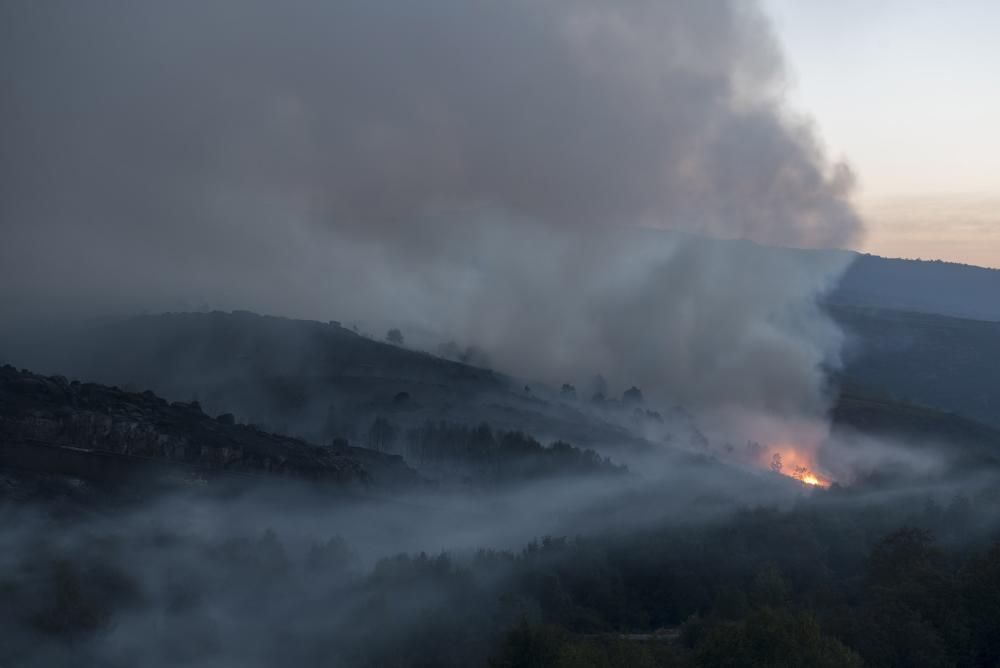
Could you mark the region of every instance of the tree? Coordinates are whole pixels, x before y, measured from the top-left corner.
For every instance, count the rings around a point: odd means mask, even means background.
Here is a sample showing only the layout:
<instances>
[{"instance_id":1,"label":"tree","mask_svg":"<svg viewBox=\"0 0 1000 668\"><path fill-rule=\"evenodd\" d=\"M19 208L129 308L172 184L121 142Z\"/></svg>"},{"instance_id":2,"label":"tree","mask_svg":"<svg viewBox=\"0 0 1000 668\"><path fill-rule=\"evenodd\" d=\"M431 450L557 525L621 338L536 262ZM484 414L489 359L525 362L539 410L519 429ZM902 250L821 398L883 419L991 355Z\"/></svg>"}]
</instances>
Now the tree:
<instances>
[{"instance_id":1,"label":"tree","mask_svg":"<svg viewBox=\"0 0 1000 668\"><path fill-rule=\"evenodd\" d=\"M874 546L869 558L868 569L869 578L875 586L891 586L915 577L924 576L934 570L935 562L941 558L930 532L925 529L910 527L904 527L889 534Z\"/></svg>"},{"instance_id":2,"label":"tree","mask_svg":"<svg viewBox=\"0 0 1000 668\"><path fill-rule=\"evenodd\" d=\"M591 380L589 391L591 396L596 399L599 395L601 402L607 396L608 388L606 379L602 375L598 374Z\"/></svg>"},{"instance_id":3,"label":"tree","mask_svg":"<svg viewBox=\"0 0 1000 668\"><path fill-rule=\"evenodd\" d=\"M700 644L696 657L696 666L734 668L765 666L775 667L794 666L814 666L818 668L849 668L862 665L861 658L837 639L824 634L814 619L806 614L764 608L735 624L720 625L711 631Z\"/></svg>"},{"instance_id":4,"label":"tree","mask_svg":"<svg viewBox=\"0 0 1000 668\"><path fill-rule=\"evenodd\" d=\"M576 398L576 390L574 386L568 383L564 383L561 388L560 394L564 399L573 400Z\"/></svg>"},{"instance_id":5,"label":"tree","mask_svg":"<svg viewBox=\"0 0 1000 668\"><path fill-rule=\"evenodd\" d=\"M392 344L400 346L404 345L404 338L402 332L397 328L389 329L386 335L386 341Z\"/></svg>"},{"instance_id":6,"label":"tree","mask_svg":"<svg viewBox=\"0 0 1000 668\"><path fill-rule=\"evenodd\" d=\"M757 607L779 607L785 603L790 593L788 585L775 565L771 564L757 572L752 582L750 594L751 603Z\"/></svg>"},{"instance_id":7,"label":"tree","mask_svg":"<svg viewBox=\"0 0 1000 668\"><path fill-rule=\"evenodd\" d=\"M630 405L641 404L643 401L643 396L641 391L637 386L633 386L623 393L623 403Z\"/></svg>"},{"instance_id":8,"label":"tree","mask_svg":"<svg viewBox=\"0 0 1000 668\"><path fill-rule=\"evenodd\" d=\"M395 429L389 421L382 417L376 417L369 429L368 436L368 442L369 448L382 452L388 451L394 442L396 433Z\"/></svg>"},{"instance_id":9,"label":"tree","mask_svg":"<svg viewBox=\"0 0 1000 668\"><path fill-rule=\"evenodd\" d=\"M488 664L493 668L544 668L557 665L563 633L560 629L549 626L532 626L523 618L519 625L509 630L502 639L497 653Z\"/></svg>"},{"instance_id":10,"label":"tree","mask_svg":"<svg viewBox=\"0 0 1000 668\"><path fill-rule=\"evenodd\" d=\"M963 597L971 619L970 629L971 639L979 665L1000 665L1000 543L997 543L983 556L972 561L965 571L963 578Z\"/></svg>"}]
</instances>

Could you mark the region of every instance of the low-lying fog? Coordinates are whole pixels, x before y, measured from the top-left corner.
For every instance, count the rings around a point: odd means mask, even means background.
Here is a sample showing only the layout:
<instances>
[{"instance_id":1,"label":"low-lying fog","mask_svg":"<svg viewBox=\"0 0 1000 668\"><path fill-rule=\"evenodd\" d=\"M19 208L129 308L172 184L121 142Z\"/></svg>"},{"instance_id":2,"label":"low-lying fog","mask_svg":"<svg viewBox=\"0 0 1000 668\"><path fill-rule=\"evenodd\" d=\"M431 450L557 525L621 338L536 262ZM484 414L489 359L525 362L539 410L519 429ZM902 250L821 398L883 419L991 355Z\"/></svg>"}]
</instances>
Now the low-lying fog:
<instances>
[{"instance_id":1,"label":"low-lying fog","mask_svg":"<svg viewBox=\"0 0 1000 668\"><path fill-rule=\"evenodd\" d=\"M630 474L605 477L557 478L501 488L398 493L339 494L297 483L168 492L152 498L132 492L114 501L71 482L61 502L54 482L50 501L1 507L0 585L5 595L1 660L23 666L114 665L266 666L271 665L426 665L461 665L470 657L488 657L500 633L523 618L539 618L539 593L524 580L553 569L593 568L594 551L634 549L646 541L667 541L661 560L712 558L702 551L747 525L767 534L738 549L765 552L793 578L803 545L822 540L807 533L815 530L850 556L869 547L871 541L898 523L943 526L945 539L956 545L977 545L1000 529L995 472L951 478L919 476L823 491L768 471L736 468L701 457L668 454ZM761 558L730 554L729 569Z\"/></svg>"}]
</instances>

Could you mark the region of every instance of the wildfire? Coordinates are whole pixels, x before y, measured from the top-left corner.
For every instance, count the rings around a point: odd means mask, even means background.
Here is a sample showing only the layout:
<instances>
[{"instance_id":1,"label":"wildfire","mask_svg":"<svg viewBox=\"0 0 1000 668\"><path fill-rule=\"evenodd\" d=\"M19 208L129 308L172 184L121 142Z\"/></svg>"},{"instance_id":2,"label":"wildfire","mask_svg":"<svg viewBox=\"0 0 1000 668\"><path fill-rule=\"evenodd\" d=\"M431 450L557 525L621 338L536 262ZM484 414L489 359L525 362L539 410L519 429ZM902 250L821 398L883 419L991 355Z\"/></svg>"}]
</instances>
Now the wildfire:
<instances>
[{"instance_id":1,"label":"wildfire","mask_svg":"<svg viewBox=\"0 0 1000 668\"><path fill-rule=\"evenodd\" d=\"M831 487L832 481L814 471L811 467L810 459L807 454L800 450L786 446L770 448L771 457L768 467L775 472L797 480L804 485L823 488Z\"/></svg>"},{"instance_id":2,"label":"wildfire","mask_svg":"<svg viewBox=\"0 0 1000 668\"><path fill-rule=\"evenodd\" d=\"M817 477L811 473L807 473L800 479L802 483L809 485L816 486L821 486L825 487L822 481Z\"/></svg>"}]
</instances>

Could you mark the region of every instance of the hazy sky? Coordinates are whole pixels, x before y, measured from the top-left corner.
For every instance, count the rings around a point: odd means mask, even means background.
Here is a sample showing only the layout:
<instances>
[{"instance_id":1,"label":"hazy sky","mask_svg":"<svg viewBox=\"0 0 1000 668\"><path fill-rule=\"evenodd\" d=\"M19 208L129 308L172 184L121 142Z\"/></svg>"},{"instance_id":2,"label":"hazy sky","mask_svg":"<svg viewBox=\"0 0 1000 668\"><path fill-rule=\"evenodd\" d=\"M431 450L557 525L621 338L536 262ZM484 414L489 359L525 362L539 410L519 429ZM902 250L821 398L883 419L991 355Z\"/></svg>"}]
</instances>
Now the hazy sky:
<instances>
[{"instance_id":1,"label":"hazy sky","mask_svg":"<svg viewBox=\"0 0 1000 668\"><path fill-rule=\"evenodd\" d=\"M0 3L0 120L0 217L18 224L6 237L38 251L31 239L61 239L76 259L76 248L112 250L92 237L102 229L116 243L128 235L158 251L175 226L204 228L202 217L222 206L204 193L248 209L217 216L242 222L263 211L264 184L281 192L277 210L325 220L335 213L391 218L405 212L418 217L419 205L476 201L544 219L685 223L704 233L795 245L813 221L830 221L840 238L821 233L823 245L852 246L891 256L941 258L1000 268L1000 0L764 0L780 48L750 1L632 0L621 11L668 16L658 24L642 19L626 31L604 15L616 0L579 3L567 28L548 34L549 2L476 3L479 15L523 11L510 25L484 25L481 36L455 24L454 14L475 13L454 0L386 5L370 20L393 31L375 43L344 30L345 3L302 3L321 19L303 20L308 11L277 11L278 3L139 3L128 12L118 4L53 2ZM859 183L852 196L868 222L865 240L844 198L852 179L846 170L830 170L808 134L787 132L798 124L783 116L782 91L804 119L811 119L828 156L851 165ZM545 60L567 40L576 40L558 66L580 71L596 67L605 79L574 78ZM42 267L39 260L6 239L7 262ZM754 104L722 109L731 124L719 124L708 110L744 95ZM436 59L420 68L406 49L415 44ZM708 28L692 38L672 11ZM597 26L630 61L593 38ZM59 235L42 228L33 218L66 228ZM524 41L538 37L537 52L525 52ZM789 179L780 166L789 164L800 179ZM651 87L652 75L670 79Z\"/></svg>"},{"instance_id":2,"label":"hazy sky","mask_svg":"<svg viewBox=\"0 0 1000 668\"><path fill-rule=\"evenodd\" d=\"M835 3L794 0L765 0L787 54L792 103L815 119L831 157L844 157L859 175L857 198L869 221L870 233L865 247L880 254L942 258L1000 267L1000 3L993 0L960 0L948 3L930 0L841 0Z\"/></svg>"}]
</instances>

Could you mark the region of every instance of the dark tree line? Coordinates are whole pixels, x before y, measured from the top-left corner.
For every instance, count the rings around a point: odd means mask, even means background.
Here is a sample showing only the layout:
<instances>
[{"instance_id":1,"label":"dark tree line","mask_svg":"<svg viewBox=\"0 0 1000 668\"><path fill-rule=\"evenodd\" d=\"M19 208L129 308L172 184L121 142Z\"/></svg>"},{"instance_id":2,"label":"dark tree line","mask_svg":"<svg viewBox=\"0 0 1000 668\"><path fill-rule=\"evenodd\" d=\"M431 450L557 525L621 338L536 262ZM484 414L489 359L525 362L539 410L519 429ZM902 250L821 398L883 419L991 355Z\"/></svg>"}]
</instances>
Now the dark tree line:
<instances>
[{"instance_id":1,"label":"dark tree line","mask_svg":"<svg viewBox=\"0 0 1000 668\"><path fill-rule=\"evenodd\" d=\"M591 449L580 449L562 441L556 441L546 446L534 438L520 431L495 431L485 422L476 427L438 422L429 422L419 427L408 430L405 437L407 458L419 465L440 465L462 470L479 478L501 481L515 481L550 476L571 474L624 473L625 468L614 464Z\"/></svg>"},{"instance_id":2,"label":"dark tree line","mask_svg":"<svg viewBox=\"0 0 1000 668\"><path fill-rule=\"evenodd\" d=\"M396 555L362 569L343 539L317 540L305 554L294 555L275 533L203 543L184 535L156 535L155 544L97 534L69 553L40 541L0 578L0 620L15 638L28 638L19 647L62 646L88 666L88 643L156 600L155 577L169 577L173 587L164 619L190 620L206 634L201 659L220 658L246 635L226 636L230 624L261 629L275 603L293 596L297 605L283 608L280 628L294 634L294 642L275 643L273 660L293 665L388 666L619 666L790 667L794 666L991 667L1000 665L1000 496L995 492L941 503L920 497L870 502L844 491L823 493L790 509L750 508L713 523L660 526L613 536L539 539L516 551L483 550L474 555ZM172 572L135 574L145 563L124 550L147 549L172 564ZM16 645L0 646L0 659L18 666ZM208 621L222 610L228 625L215 631ZM173 559L189 553L198 559Z\"/></svg>"},{"instance_id":3,"label":"dark tree line","mask_svg":"<svg viewBox=\"0 0 1000 668\"><path fill-rule=\"evenodd\" d=\"M267 615L274 601L308 592L308 605L281 623L303 635L275 650L292 665L409 666L704 666L708 667L795 666L997 666L1000 661L1000 545L996 522L997 499L960 499L943 506L933 503L847 508L817 502L787 511L749 509L712 526L662 527L610 537L540 539L515 552L486 550L464 557L401 554L381 560L371 570L360 570L348 544L338 538L317 541L303 556L294 557L275 534L195 545L185 536L161 536L157 551L200 554L197 560L177 561L175 607L166 614L195 619L219 606L237 616ZM70 555L51 550L23 555L22 565L0 578L0 589L11 606L0 610L1 620L34 643L64 643L78 649L148 603L143 580L129 573L136 565L114 558L122 542L95 535L93 544ZM222 636L207 646L225 648L232 639Z\"/></svg>"}]
</instances>

